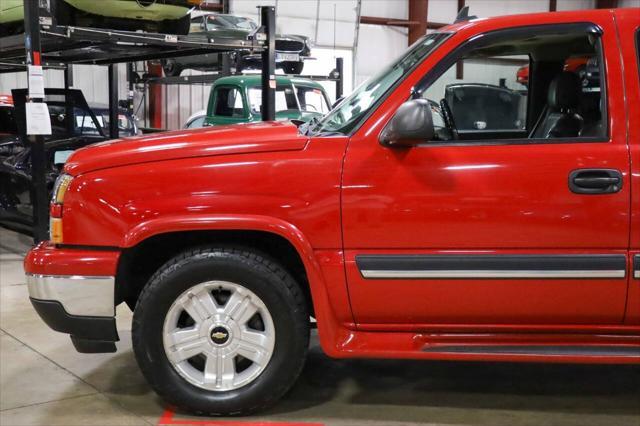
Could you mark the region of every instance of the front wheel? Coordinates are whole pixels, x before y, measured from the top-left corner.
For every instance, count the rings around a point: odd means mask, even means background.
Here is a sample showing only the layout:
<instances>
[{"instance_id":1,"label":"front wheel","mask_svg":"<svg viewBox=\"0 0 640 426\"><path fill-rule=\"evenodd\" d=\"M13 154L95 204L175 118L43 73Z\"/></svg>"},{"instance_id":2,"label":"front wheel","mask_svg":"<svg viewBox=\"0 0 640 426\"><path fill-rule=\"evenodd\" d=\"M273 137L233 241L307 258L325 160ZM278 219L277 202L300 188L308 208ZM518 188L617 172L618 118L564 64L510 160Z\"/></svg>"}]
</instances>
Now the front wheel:
<instances>
[{"instance_id":1,"label":"front wheel","mask_svg":"<svg viewBox=\"0 0 640 426\"><path fill-rule=\"evenodd\" d=\"M276 263L255 252L225 248L207 248L187 252L171 260L156 273L142 291L135 310L132 329L134 351L142 372L155 391L170 403L190 412L211 415L245 415L267 407L276 401L293 385L303 366L308 346L309 332L307 304L301 288L286 271Z\"/></svg>"}]
</instances>

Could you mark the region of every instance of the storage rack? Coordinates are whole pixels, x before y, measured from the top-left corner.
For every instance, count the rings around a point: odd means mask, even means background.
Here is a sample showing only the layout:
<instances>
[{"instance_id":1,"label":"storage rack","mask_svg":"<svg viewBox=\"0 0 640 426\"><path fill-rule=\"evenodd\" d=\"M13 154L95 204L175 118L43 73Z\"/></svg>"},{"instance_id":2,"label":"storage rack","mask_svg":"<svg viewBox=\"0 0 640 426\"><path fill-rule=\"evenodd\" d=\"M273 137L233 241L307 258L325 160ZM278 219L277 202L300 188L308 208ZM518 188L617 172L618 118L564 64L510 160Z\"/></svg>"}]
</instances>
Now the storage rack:
<instances>
[{"instance_id":1,"label":"storage rack","mask_svg":"<svg viewBox=\"0 0 640 426\"><path fill-rule=\"evenodd\" d=\"M65 68L65 89L70 87L72 79L70 64L109 65L108 91L109 95L110 125L109 137L118 138L118 98L117 73L113 64L210 53L223 53L238 50L248 50L262 53L262 119L267 122L275 119L275 84L270 84L275 72L275 8L270 6L260 7L261 25L248 39L221 37L211 38L199 35L176 35L57 25L55 18L51 12L57 9L57 2L63 0L29 0L24 2L24 33L0 38L0 73L13 72L26 72L29 65L40 65L46 68ZM48 229L48 193L46 185L46 162L43 136L28 136L32 151L32 194L34 227L33 235L36 242L46 240ZM42 102L42 99L30 99L34 102Z\"/></svg>"},{"instance_id":2,"label":"storage rack","mask_svg":"<svg viewBox=\"0 0 640 426\"><path fill-rule=\"evenodd\" d=\"M144 84L186 85L192 85L196 84L207 85L214 83L217 79L233 74L223 71L218 73L210 73L195 75L160 77L151 77L141 78L135 83ZM288 77L304 78L315 81L328 81L336 83L335 100L340 99L343 95L344 86L343 57L337 57L335 67L328 75L307 75L303 74L297 75L287 74Z\"/></svg>"}]
</instances>

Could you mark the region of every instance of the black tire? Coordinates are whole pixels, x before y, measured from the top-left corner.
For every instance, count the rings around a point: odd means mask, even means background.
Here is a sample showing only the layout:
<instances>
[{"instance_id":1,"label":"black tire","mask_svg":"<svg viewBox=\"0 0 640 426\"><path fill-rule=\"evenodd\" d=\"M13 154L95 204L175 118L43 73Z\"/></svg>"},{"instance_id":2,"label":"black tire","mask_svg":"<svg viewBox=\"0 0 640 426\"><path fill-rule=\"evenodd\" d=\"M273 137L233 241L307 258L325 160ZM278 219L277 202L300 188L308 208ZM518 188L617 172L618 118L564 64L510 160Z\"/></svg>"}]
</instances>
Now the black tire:
<instances>
[{"instance_id":1,"label":"black tire","mask_svg":"<svg viewBox=\"0 0 640 426\"><path fill-rule=\"evenodd\" d=\"M201 415L246 415L265 408L274 403L288 391L299 375L303 367L309 343L309 315L303 291L290 275L275 262L253 251L228 248L202 248L186 252L176 257L159 269L146 285L139 298L134 312L132 333L135 355L142 372L153 389L169 403L189 412ZM220 280L238 283L255 293L266 305L275 327L275 345L272 357L260 375L251 382L240 388L222 392L210 391L192 385L178 374L167 358L163 344L163 326L166 314L172 304L183 292L199 283L212 280Z\"/></svg>"},{"instance_id":2,"label":"black tire","mask_svg":"<svg viewBox=\"0 0 640 426\"><path fill-rule=\"evenodd\" d=\"M162 64L163 70L166 76L171 77L176 77L181 75L183 68L177 63L175 59L165 59L167 60L162 60Z\"/></svg>"},{"instance_id":3,"label":"black tire","mask_svg":"<svg viewBox=\"0 0 640 426\"><path fill-rule=\"evenodd\" d=\"M304 63L305 62L302 61L298 62L284 62L282 63L282 67L285 73L288 74L295 74L297 75L302 73L304 67Z\"/></svg>"}]
</instances>

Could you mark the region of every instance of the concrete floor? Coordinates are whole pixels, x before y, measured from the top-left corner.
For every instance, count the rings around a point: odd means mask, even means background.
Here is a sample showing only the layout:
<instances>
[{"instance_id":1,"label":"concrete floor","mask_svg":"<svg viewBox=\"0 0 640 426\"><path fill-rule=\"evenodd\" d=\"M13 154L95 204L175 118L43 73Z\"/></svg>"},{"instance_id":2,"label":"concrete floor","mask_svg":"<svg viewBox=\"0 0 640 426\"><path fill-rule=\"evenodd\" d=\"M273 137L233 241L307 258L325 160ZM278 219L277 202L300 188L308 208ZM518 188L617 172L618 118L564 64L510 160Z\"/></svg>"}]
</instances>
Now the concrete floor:
<instances>
[{"instance_id":1,"label":"concrete floor","mask_svg":"<svg viewBox=\"0 0 640 426\"><path fill-rule=\"evenodd\" d=\"M273 409L256 418L209 424L238 425L251 420L306 422L328 425L369 425L373 426L416 425L577 425L640 426L640 366L584 366L492 363L467 363L358 360L330 360L314 342L305 370L294 389ZM130 338L131 314L125 306L118 309L118 327L121 339L117 353L89 355L76 353L67 335L52 332L39 318L29 303L21 262L30 242L24 237L0 228L0 425L138 425L189 424L179 419L204 421L177 413L170 419L161 400L147 386L134 360Z\"/></svg>"}]
</instances>

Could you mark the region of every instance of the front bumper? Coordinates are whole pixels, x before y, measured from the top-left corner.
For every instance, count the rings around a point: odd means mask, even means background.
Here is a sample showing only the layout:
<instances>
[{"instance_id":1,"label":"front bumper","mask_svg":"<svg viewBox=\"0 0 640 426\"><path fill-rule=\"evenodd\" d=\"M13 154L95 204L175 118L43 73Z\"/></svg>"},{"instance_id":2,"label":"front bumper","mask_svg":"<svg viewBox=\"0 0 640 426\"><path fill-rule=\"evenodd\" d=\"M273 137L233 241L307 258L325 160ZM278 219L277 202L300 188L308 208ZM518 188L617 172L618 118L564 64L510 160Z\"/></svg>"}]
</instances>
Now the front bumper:
<instances>
[{"instance_id":1,"label":"front bumper","mask_svg":"<svg viewBox=\"0 0 640 426\"><path fill-rule=\"evenodd\" d=\"M116 348L114 342L119 340L115 320L115 269L120 252L114 251L101 251L70 249L58 249L48 243L43 243L30 251L25 260L25 268L30 299L35 309L47 325L54 330L69 334L74 345L79 352L115 352ZM95 271L98 275L87 275L88 271Z\"/></svg>"}]
</instances>

